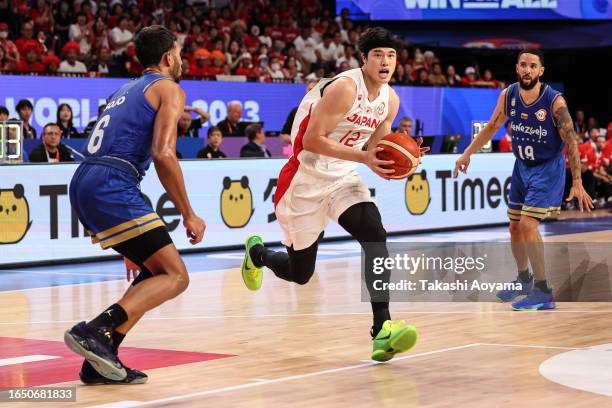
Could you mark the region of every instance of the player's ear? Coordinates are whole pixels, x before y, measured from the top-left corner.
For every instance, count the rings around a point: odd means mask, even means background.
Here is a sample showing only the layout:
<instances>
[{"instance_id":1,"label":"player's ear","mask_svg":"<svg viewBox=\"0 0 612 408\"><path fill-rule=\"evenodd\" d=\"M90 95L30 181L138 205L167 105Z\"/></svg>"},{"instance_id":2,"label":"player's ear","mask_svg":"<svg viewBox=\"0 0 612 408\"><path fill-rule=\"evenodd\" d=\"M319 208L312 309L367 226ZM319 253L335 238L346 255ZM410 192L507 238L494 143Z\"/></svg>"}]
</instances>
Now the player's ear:
<instances>
[{"instance_id":1,"label":"player's ear","mask_svg":"<svg viewBox=\"0 0 612 408\"><path fill-rule=\"evenodd\" d=\"M365 65L367 58L367 56L362 52L360 52L361 59L363 64Z\"/></svg>"},{"instance_id":2,"label":"player's ear","mask_svg":"<svg viewBox=\"0 0 612 408\"><path fill-rule=\"evenodd\" d=\"M539 75L540 77L543 76L545 69L545 67L543 66L540 67L540 71Z\"/></svg>"}]
</instances>

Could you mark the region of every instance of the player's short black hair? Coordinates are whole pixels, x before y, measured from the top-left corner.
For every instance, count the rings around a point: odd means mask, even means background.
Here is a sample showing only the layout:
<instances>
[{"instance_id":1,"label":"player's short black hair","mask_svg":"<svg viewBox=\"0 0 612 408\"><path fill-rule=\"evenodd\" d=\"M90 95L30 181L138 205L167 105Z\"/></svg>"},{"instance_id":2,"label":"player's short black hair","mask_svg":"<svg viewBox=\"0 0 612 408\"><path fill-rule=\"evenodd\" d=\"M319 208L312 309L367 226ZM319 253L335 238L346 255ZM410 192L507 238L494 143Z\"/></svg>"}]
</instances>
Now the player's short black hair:
<instances>
[{"instance_id":1,"label":"player's short black hair","mask_svg":"<svg viewBox=\"0 0 612 408\"><path fill-rule=\"evenodd\" d=\"M517 61L520 59L521 55L526 54L530 54L538 56L539 59L542 66L544 66L544 58L543 54L540 49L532 48L526 48L522 50L521 50L518 55L517 57Z\"/></svg>"},{"instance_id":2,"label":"player's short black hair","mask_svg":"<svg viewBox=\"0 0 612 408\"><path fill-rule=\"evenodd\" d=\"M381 27L373 27L364 32L361 36L358 43L358 49L367 57L370 50L377 48L393 48L397 52L399 45L391 32Z\"/></svg>"},{"instance_id":3,"label":"player's short black hair","mask_svg":"<svg viewBox=\"0 0 612 408\"><path fill-rule=\"evenodd\" d=\"M0 106L0 114L4 114L8 116L9 114L9 113L8 109L4 106Z\"/></svg>"},{"instance_id":4,"label":"player's short black hair","mask_svg":"<svg viewBox=\"0 0 612 408\"><path fill-rule=\"evenodd\" d=\"M176 36L165 27L158 25L155 25L146 27L139 31L135 39L136 54L142 66L145 68L159 64L164 54L172 49L176 40Z\"/></svg>"}]
</instances>

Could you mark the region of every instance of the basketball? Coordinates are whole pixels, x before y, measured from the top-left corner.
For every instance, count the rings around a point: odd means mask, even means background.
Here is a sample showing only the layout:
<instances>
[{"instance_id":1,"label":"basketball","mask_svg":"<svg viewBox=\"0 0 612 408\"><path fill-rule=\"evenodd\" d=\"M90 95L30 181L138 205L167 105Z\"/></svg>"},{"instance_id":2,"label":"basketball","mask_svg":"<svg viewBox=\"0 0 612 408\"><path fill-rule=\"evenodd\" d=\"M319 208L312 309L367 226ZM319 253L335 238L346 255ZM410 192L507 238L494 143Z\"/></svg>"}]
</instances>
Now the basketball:
<instances>
[{"instance_id":1,"label":"basketball","mask_svg":"<svg viewBox=\"0 0 612 408\"><path fill-rule=\"evenodd\" d=\"M393 160L395 163L387 167L395 169L395 173L389 175L389 178L396 179L401 179L411 176L416 170L420 161L420 148L416 141L411 137L404 133L392 133L383 137L377 146L385 149L377 153L377 158L384 160Z\"/></svg>"}]
</instances>

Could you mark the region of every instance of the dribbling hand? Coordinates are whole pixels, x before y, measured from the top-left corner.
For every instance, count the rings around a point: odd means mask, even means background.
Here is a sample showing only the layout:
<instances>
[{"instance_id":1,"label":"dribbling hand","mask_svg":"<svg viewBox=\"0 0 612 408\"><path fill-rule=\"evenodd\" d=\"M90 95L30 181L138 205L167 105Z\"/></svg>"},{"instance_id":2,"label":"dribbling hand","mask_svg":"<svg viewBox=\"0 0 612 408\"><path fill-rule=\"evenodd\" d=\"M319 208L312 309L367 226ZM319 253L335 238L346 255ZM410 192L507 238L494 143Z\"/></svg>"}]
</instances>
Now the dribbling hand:
<instances>
[{"instance_id":1,"label":"dribbling hand","mask_svg":"<svg viewBox=\"0 0 612 408\"><path fill-rule=\"evenodd\" d=\"M388 166L394 164L394 161L390 160L381 160L376 157L377 153L384 150L382 147L377 147L367 151L365 160L364 164L366 164L374 173L383 178L389 180L389 176L396 171L393 169L384 168L383 166Z\"/></svg>"},{"instance_id":2,"label":"dribbling hand","mask_svg":"<svg viewBox=\"0 0 612 408\"><path fill-rule=\"evenodd\" d=\"M454 179L458 176L459 172L466 174L470 163L470 155L466 155L467 154L463 153L456 162L456 165L453 174Z\"/></svg>"},{"instance_id":3,"label":"dribbling hand","mask_svg":"<svg viewBox=\"0 0 612 408\"><path fill-rule=\"evenodd\" d=\"M589 213L594 207L592 199L586 191L583 186L581 181L578 183L573 183L568 198L566 198L567 203L571 201L575 198L578 202L578 205L581 212L586 209Z\"/></svg>"},{"instance_id":4,"label":"dribbling hand","mask_svg":"<svg viewBox=\"0 0 612 408\"><path fill-rule=\"evenodd\" d=\"M194 245L202 241L204 233L206 226L204 220L197 216L195 214L184 218L183 223L186 230L187 237L189 238L189 242Z\"/></svg>"}]
</instances>

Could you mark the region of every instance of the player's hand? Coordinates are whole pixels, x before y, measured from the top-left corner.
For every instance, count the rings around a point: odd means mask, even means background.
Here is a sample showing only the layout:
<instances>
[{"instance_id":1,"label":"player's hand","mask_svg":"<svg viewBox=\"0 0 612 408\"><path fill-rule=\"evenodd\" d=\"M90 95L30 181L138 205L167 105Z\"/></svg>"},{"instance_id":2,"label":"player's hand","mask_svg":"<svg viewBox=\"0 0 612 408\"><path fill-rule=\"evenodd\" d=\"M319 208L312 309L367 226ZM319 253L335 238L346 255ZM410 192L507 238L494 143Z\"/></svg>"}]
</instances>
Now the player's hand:
<instances>
[{"instance_id":1,"label":"player's hand","mask_svg":"<svg viewBox=\"0 0 612 408\"><path fill-rule=\"evenodd\" d=\"M470 155L463 153L456 162L456 165L453 174L454 179L458 176L459 172L466 174L470 163Z\"/></svg>"},{"instance_id":2,"label":"player's hand","mask_svg":"<svg viewBox=\"0 0 612 408\"><path fill-rule=\"evenodd\" d=\"M422 143L423 143L423 139L422 137L418 137L416 140L417 143L419 147L421 157L425 154L430 151L430 147L426 146L425 147L421 147Z\"/></svg>"},{"instance_id":3,"label":"player's hand","mask_svg":"<svg viewBox=\"0 0 612 408\"><path fill-rule=\"evenodd\" d=\"M389 169L382 166L388 166L394 164L394 161L390 160L382 160L377 157L377 153L384 150L382 147L377 147L367 151L364 164L366 164L374 173L383 178L388 180L390 175L396 171L393 169Z\"/></svg>"},{"instance_id":4,"label":"player's hand","mask_svg":"<svg viewBox=\"0 0 612 408\"><path fill-rule=\"evenodd\" d=\"M132 279L136 279L136 278L141 271L141 270L140 266L136 264L126 257L124 257L124 261L126 270L126 278L129 283Z\"/></svg>"},{"instance_id":5,"label":"player's hand","mask_svg":"<svg viewBox=\"0 0 612 408\"><path fill-rule=\"evenodd\" d=\"M206 226L204 220L197 216L194 214L184 218L183 223L186 230L187 237L188 237L191 244L194 245L202 241L204 233Z\"/></svg>"},{"instance_id":6,"label":"player's hand","mask_svg":"<svg viewBox=\"0 0 612 408\"><path fill-rule=\"evenodd\" d=\"M573 182L569 195L566 199L568 202L574 199L577 199L579 208L581 212L586 208L589 213L594 207L592 199L583 187L581 179L577 181Z\"/></svg>"}]
</instances>

